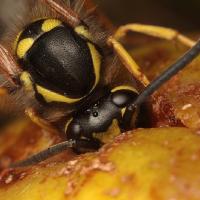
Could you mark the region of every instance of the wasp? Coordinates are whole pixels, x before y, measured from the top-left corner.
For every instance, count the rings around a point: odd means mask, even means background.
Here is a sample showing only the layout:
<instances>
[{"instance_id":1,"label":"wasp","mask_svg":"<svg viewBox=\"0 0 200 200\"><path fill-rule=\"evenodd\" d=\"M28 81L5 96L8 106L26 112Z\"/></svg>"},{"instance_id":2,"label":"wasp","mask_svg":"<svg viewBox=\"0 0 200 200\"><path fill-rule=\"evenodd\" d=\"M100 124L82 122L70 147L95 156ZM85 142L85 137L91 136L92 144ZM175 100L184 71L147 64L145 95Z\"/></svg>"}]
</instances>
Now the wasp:
<instances>
[{"instance_id":1,"label":"wasp","mask_svg":"<svg viewBox=\"0 0 200 200\"><path fill-rule=\"evenodd\" d=\"M27 159L11 165L13 167L20 167L38 163L68 148L72 148L75 152L82 153L97 150L105 143L109 142L117 135L134 128L136 121L140 106L152 93L195 58L200 54L200 42L196 42L172 29L161 27L137 24L129 24L118 28L113 34L109 34L104 37L99 39L97 26L93 26L87 19L83 17L77 6L72 7L69 3L55 0L42 0L38 2L49 11L35 16L22 26L15 38L12 48L8 48L4 45L0 43L0 69L6 80L9 80L12 90L11 94L19 91L23 91L23 97L34 103L25 104L25 112L31 119L31 120L47 130L55 129L64 134L65 141L49 148L32 156ZM148 79L133 58L119 41L130 31L142 33L164 39L171 40L176 40L191 48L188 52L162 74L157 79L150 83ZM111 73L111 64L114 69L120 64L127 73L122 83L109 84L115 76L111 75L109 81L106 81L106 73ZM140 93L133 83L136 79L145 89ZM119 62L111 62L115 54ZM46 113L53 115L49 117L44 117ZM84 1L78 1L77 4L82 5Z\"/></svg>"}]
</instances>

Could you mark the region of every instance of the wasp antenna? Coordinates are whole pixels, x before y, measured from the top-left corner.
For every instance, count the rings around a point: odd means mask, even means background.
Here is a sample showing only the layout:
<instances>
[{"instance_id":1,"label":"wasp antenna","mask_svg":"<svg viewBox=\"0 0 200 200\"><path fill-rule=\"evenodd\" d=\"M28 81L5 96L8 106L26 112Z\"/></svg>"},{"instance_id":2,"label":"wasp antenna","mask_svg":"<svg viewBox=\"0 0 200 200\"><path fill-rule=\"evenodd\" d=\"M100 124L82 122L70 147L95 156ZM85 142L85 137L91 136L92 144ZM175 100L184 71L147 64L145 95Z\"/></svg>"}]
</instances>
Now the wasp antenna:
<instances>
[{"instance_id":1,"label":"wasp antenna","mask_svg":"<svg viewBox=\"0 0 200 200\"><path fill-rule=\"evenodd\" d=\"M182 69L185 67L194 59L200 54L200 40L198 40L196 44L187 52L181 57L173 64L166 70L157 78L153 81L152 80L151 84L146 87L143 92L141 92L137 98L126 110L123 120L124 121L123 128L126 130L128 130L130 125L130 123L132 116L133 113L139 105L141 105L147 98L148 97L159 88L167 81L180 71Z\"/></svg>"},{"instance_id":2,"label":"wasp antenna","mask_svg":"<svg viewBox=\"0 0 200 200\"><path fill-rule=\"evenodd\" d=\"M157 78L148 86L145 89L138 97L133 104L136 106L137 106L144 102L147 97L149 96L159 88L167 81L180 71L182 69L185 67L194 59L200 54L200 39L192 48L181 57L173 64L166 70Z\"/></svg>"},{"instance_id":3,"label":"wasp antenna","mask_svg":"<svg viewBox=\"0 0 200 200\"><path fill-rule=\"evenodd\" d=\"M62 5L54 0L44 0L45 3L49 5L51 9L58 13L59 15L63 16L67 24L68 24L73 27L75 27L79 25L80 23L81 25L81 21L77 13L73 11L70 7L66 6L63 2Z\"/></svg>"},{"instance_id":4,"label":"wasp antenna","mask_svg":"<svg viewBox=\"0 0 200 200\"><path fill-rule=\"evenodd\" d=\"M36 164L45 160L65 150L69 148L71 148L75 147L76 143L76 141L74 140L70 140L52 146L38 153L33 155L26 159L12 164L9 166L12 168L24 167Z\"/></svg>"}]
</instances>

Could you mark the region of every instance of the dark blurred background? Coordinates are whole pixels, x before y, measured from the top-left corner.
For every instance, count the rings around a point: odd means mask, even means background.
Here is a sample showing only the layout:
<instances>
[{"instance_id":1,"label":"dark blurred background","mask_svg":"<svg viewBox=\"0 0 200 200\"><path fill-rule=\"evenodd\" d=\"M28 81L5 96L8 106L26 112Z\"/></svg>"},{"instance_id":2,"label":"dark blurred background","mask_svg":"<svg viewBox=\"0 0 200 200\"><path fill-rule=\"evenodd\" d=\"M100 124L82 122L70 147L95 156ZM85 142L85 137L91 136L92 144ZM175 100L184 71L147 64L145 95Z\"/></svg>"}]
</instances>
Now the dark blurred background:
<instances>
[{"instance_id":1,"label":"dark blurred background","mask_svg":"<svg viewBox=\"0 0 200 200\"><path fill-rule=\"evenodd\" d=\"M200 0L94 0L97 4L115 24L120 25L118 24L123 24L131 22L134 22L150 24L159 25L177 28L182 31L191 32L200 30Z\"/></svg>"},{"instance_id":2,"label":"dark blurred background","mask_svg":"<svg viewBox=\"0 0 200 200\"><path fill-rule=\"evenodd\" d=\"M184 32L192 32L200 30L200 0L93 0L97 5L111 20L115 25L125 24L130 22L134 22L172 27ZM23 4L28 4L29 0L0 0L0 32L4 31L2 24L8 24L12 19L16 17L17 13L24 12L21 10L15 11Z\"/></svg>"}]
</instances>

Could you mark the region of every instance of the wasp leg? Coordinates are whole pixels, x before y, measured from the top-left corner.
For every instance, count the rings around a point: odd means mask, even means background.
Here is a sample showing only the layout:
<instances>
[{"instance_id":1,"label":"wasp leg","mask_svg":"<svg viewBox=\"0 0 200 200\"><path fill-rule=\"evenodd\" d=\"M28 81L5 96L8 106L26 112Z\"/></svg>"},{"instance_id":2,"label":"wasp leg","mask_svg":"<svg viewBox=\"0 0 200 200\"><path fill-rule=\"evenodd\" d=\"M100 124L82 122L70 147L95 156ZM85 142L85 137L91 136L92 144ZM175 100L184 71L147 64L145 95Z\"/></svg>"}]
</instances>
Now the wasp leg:
<instances>
[{"instance_id":1,"label":"wasp leg","mask_svg":"<svg viewBox=\"0 0 200 200\"><path fill-rule=\"evenodd\" d=\"M62 5L57 2L54 0L44 0L45 3L48 4L51 9L60 15L65 18L66 23L73 27L75 27L81 24L81 21L78 15L78 14L68 7L63 3Z\"/></svg>"},{"instance_id":2,"label":"wasp leg","mask_svg":"<svg viewBox=\"0 0 200 200\"><path fill-rule=\"evenodd\" d=\"M118 28L114 35L108 39L108 44L112 46L118 55L125 66L126 66L130 73L132 73L136 79L140 81L144 86L148 86L149 82L148 78L142 73L140 68L134 60L125 49L119 41L119 40L125 36L128 31L130 31L137 32L167 40L176 40L189 47L190 47L194 46L195 42L189 38L181 34L177 31L169 28L167 28L156 26L137 24L128 24Z\"/></svg>"},{"instance_id":3,"label":"wasp leg","mask_svg":"<svg viewBox=\"0 0 200 200\"><path fill-rule=\"evenodd\" d=\"M125 49L120 42L117 41L114 37L110 37L108 40L108 44L112 46L114 50L117 54L119 57L121 61L132 75L138 80L146 87L148 84L149 86L149 81L147 77L142 73L140 68L133 58L132 57Z\"/></svg>"},{"instance_id":4,"label":"wasp leg","mask_svg":"<svg viewBox=\"0 0 200 200\"><path fill-rule=\"evenodd\" d=\"M32 121L36 124L43 129L44 129L51 132L57 132L56 129L53 128L50 123L49 123L45 120L39 117L36 113L33 108L26 108L25 113L31 120Z\"/></svg>"},{"instance_id":5,"label":"wasp leg","mask_svg":"<svg viewBox=\"0 0 200 200\"><path fill-rule=\"evenodd\" d=\"M145 34L150 36L157 37L161 39L164 39L172 41L173 40L178 41L188 47L190 47L194 46L196 42L186 36L185 36L181 34L176 30L169 28L162 27L158 26L147 25L139 24L128 24L118 28L114 35L114 38L117 40L124 37L128 31L131 31Z\"/></svg>"},{"instance_id":6,"label":"wasp leg","mask_svg":"<svg viewBox=\"0 0 200 200\"><path fill-rule=\"evenodd\" d=\"M7 80L8 80L15 85L19 85L18 80L17 78L21 72L20 68L19 67L15 61L13 57L5 47L2 47L4 46L0 44L0 70L5 76Z\"/></svg>"}]
</instances>

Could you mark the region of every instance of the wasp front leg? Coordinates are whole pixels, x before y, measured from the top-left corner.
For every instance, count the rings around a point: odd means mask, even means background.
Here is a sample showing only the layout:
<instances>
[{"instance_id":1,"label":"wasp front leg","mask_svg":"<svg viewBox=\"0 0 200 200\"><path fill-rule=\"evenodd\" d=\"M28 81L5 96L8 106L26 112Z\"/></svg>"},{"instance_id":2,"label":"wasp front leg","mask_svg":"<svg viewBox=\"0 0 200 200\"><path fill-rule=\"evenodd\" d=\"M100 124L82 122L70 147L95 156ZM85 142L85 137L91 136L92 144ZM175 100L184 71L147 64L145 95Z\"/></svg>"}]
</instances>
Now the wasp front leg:
<instances>
[{"instance_id":1,"label":"wasp front leg","mask_svg":"<svg viewBox=\"0 0 200 200\"><path fill-rule=\"evenodd\" d=\"M157 26L146 25L138 24L128 24L118 28L114 35L108 39L108 44L111 45L125 66L134 77L138 80L145 86L149 85L149 81L148 79L142 72L140 68L135 61L131 55L127 52L123 46L119 41L121 39L126 36L127 32L131 31L134 32L142 33L147 35L171 41L178 41L184 45L188 47L192 47L195 43L196 42L187 37L181 34L177 31L173 29Z\"/></svg>"},{"instance_id":2,"label":"wasp front leg","mask_svg":"<svg viewBox=\"0 0 200 200\"><path fill-rule=\"evenodd\" d=\"M142 24L128 24L118 28L114 35L115 40L119 40L125 36L129 31L141 33L151 36L171 41L177 41L190 48L194 46L196 42L184 35L180 33L176 30L159 26L146 25Z\"/></svg>"},{"instance_id":3,"label":"wasp front leg","mask_svg":"<svg viewBox=\"0 0 200 200\"><path fill-rule=\"evenodd\" d=\"M120 42L115 39L115 38L111 36L108 40L108 44L112 47L118 56L121 61L130 73L139 81L146 87L150 83L148 79L144 73L142 73L141 69L138 64L137 64L133 58L126 50Z\"/></svg>"}]
</instances>

